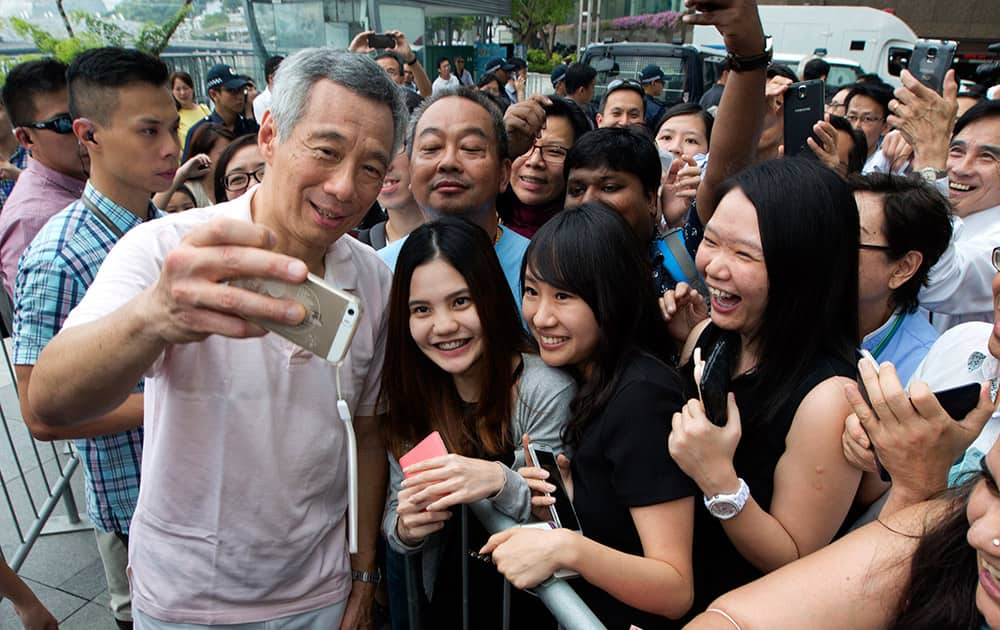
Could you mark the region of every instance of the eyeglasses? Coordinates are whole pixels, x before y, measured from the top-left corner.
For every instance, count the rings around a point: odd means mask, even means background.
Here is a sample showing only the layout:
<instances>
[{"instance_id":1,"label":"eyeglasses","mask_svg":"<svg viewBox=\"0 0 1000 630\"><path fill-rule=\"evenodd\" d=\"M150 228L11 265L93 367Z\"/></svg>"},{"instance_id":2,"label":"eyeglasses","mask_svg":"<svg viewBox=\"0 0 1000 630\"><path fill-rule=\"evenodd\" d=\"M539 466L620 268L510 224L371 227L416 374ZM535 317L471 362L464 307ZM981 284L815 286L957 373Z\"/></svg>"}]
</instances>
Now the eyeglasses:
<instances>
[{"instance_id":1,"label":"eyeglasses","mask_svg":"<svg viewBox=\"0 0 1000 630\"><path fill-rule=\"evenodd\" d=\"M542 145L534 144L524 157L529 158L537 148L541 152L542 160L549 164L560 164L564 162L568 155L568 149L561 146L552 144L546 145Z\"/></svg>"},{"instance_id":2,"label":"eyeglasses","mask_svg":"<svg viewBox=\"0 0 1000 630\"><path fill-rule=\"evenodd\" d=\"M14 126L49 130L62 135L72 133L72 126L73 120L69 113L61 113L46 120L38 122L29 122L20 124Z\"/></svg>"},{"instance_id":3,"label":"eyeglasses","mask_svg":"<svg viewBox=\"0 0 1000 630\"><path fill-rule=\"evenodd\" d=\"M869 115L858 116L857 114L846 114L844 117L849 123L853 125L859 122L866 125L878 122L883 121L885 117L877 117Z\"/></svg>"},{"instance_id":4,"label":"eyeglasses","mask_svg":"<svg viewBox=\"0 0 1000 630\"><path fill-rule=\"evenodd\" d=\"M995 269L1000 273L1000 247L995 247L992 252L992 263Z\"/></svg>"},{"instance_id":5,"label":"eyeglasses","mask_svg":"<svg viewBox=\"0 0 1000 630\"><path fill-rule=\"evenodd\" d=\"M607 84L606 93L610 93L618 89L626 88L640 91L643 91L642 85L637 81L630 79L616 79Z\"/></svg>"},{"instance_id":6,"label":"eyeglasses","mask_svg":"<svg viewBox=\"0 0 1000 630\"><path fill-rule=\"evenodd\" d=\"M266 166L262 166L257 169L249 173L241 172L235 172L225 176L224 181L224 186L226 190L233 191L241 191L247 189L250 183L251 177L260 184L265 171Z\"/></svg>"},{"instance_id":7,"label":"eyeglasses","mask_svg":"<svg viewBox=\"0 0 1000 630\"><path fill-rule=\"evenodd\" d=\"M870 244L862 243L858 245L860 249L865 249L870 250L890 252L892 251L891 247L884 245Z\"/></svg>"}]
</instances>

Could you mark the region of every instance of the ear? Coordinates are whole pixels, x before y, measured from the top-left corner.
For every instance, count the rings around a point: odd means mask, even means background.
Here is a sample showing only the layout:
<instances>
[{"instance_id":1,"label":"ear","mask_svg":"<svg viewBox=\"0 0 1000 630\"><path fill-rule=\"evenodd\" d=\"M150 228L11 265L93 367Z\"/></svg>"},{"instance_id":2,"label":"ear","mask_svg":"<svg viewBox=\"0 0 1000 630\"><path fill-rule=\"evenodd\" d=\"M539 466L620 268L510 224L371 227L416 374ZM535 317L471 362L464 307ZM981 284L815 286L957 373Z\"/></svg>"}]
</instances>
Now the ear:
<instances>
[{"instance_id":1,"label":"ear","mask_svg":"<svg viewBox=\"0 0 1000 630\"><path fill-rule=\"evenodd\" d=\"M258 133L258 145L266 163L271 165L274 154L277 148L278 140L278 133L275 122L271 114L270 108L265 112L260 123L260 129Z\"/></svg>"},{"instance_id":2,"label":"ear","mask_svg":"<svg viewBox=\"0 0 1000 630\"><path fill-rule=\"evenodd\" d=\"M33 142L29 131L21 126L14 129L14 135L20 145L27 150L31 151L31 146Z\"/></svg>"},{"instance_id":3,"label":"ear","mask_svg":"<svg viewBox=\"0 0 1000 630\"><path fill-rule=\"evenodd\" d=\"M922 264L923 256L921 252L911 250L893 264L892 272L889 278L889 288L895 290L904 284L916 274Z\"/></svg>"},{"instance_id":4,"label":"ear","mask_svg":"<svg viewBox=\"0 0 1000 630\"><path fill-rule=\"evenodd\" d=\"M79 142L87 147L91 152L98 143L94 136L95 131L95 126L91 120L84 118L76 118L73 122L72 129Z\"/></svg>"},{"instance_id":5,"label":"ear","mask_svg":"<svg viewBox=\"0 0 1000 630\"><path fill-rule=\"evenodd\" d=\"M602 125L603 116L602 112L598 112L595 117L597 126L599 129Z\"/></svg>"},{"instance_id":6,"label":"ear","mask_svg":"<svg viewBox=\"0 0 1000 630\"><path fill-rule=\"evenodd\" d=\"M498 194L505 192L508 187L510 179L512 163L510 159L504 159L501 164L498 185Z\"/></svg>"},{"instance_id":7,"label":"ear","mask_svg":"<svg viewBox=\"0 0 1000 630\"><path fill-rule=\"evenodd\" d=\"M211 88L206 91L209 97L214 103L218 99L219 95L219 89Z\"/></svg>"}]
</instances>

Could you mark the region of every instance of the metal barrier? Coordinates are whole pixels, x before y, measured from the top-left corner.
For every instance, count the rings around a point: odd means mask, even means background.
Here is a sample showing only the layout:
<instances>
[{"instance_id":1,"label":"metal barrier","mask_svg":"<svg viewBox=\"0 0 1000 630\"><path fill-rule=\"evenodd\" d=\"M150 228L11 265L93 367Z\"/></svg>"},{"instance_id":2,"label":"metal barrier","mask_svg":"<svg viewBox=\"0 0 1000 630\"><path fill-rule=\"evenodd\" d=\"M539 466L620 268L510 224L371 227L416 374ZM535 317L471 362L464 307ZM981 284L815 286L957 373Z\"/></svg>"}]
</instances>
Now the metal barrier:
<instances>
[{"instance_id":1,"label":"metal barrier","mask_svg":"<svg viewBox=\"0 0 1000 630\"><path fill-rule=\"evenodd\" d=\"M574 630L605 630L605 626L601 623L572 587L564 580L553 577L532 589L541 600L562 628ZM489 500L480 500L467 506L461 505L460 524L463 551L469 548L467 518L470 510L489 532L495 533L519 526L517 522L496 510ZM422 576L416 574L412 556L407 554L404 558L405 563L408 612L408 626L410 630L423 630L418 593L422 591ZM469 601L468 554L462 553L462 608L463 630L469 630ZM510 583L504 579L502 629L510 629Z\"/></svg>"},{"instance_id":2,"label":"metal barrier","mask_svg":"<svg viewBox=\"0 0 1000 630\"><path fill-rule=\"evenodd\" d=\"M3 428L4 439L0 446L0 487L17 536L18 545L8 563L16 573L40 535L56 534L93 528L91 522L79 513L70 483L72 477L80 463L80 458L69 442L40 443L31 436L26 426L20 420L20 411L11 409L0 404L0 422ZM9 383L13 390L13 399L17 405L17 382L8 348L11 310L10 297L0 288L0 323L3 327L0 341L6 373L0 373L0 379ZM65 515L52 515L60 501L64 506ZM65 446L60 454L60 443Z\"/></svg>"}]
</instances>

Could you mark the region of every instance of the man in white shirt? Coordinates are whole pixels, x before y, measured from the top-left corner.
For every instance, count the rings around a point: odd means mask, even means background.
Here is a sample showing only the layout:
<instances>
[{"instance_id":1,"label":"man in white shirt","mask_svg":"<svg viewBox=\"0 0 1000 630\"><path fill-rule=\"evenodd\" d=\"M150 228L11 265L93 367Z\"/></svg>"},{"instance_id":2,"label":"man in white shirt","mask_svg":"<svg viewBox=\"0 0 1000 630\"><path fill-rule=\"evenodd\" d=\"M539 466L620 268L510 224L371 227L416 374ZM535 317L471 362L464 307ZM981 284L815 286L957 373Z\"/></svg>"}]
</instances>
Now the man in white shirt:
<instances>
[{"instance_id":1,"label":"man in white shirt","mask_svg":"<svg viewBox=\"0 0 1000 630\"><path fill-rule=\"evenodd\" d=\"M904 87L896 89L896 98L890 104L889 124L898 128L913 147L912 169L928 179L947 185L948 193L954 211L952 243L931 271L929 282L919 294L921 305L933 313L932 322L940 332L964 321L993 321L993 297L991 286L995 273L991 261L992 249L1000 244L1000 102L985 100L972 108L957 121L951 139L946 135L955 114L957 87L952 71L946 78L942 96L919 83L907 70L901 77Z\"/></svg>"},{"instance_id":2,"label":"man in white shirt","mask_svg":"<svg viewBox=\"0 0 1000 630\"><path fill-rule=\"evenodd\" d=\"M262 120L259 144L268 168L261 184L237 200L152 221L129 232L110 253L86 295L36 362L28 392L40 422L60 426L78 423L119 404L142 375L146 377L143 483L129 535L134 617L137 629L275 627L342 628L366 627L376 581L375 546L387 481L385 451L377 432L382 408L378 401L391 273L372 250L345 235L363 219L401 142L407 115L400 91L375 62L365 56L324 49L304 49L284 60L275 78L272 105ZM302 304L235 288L228 279L259 276L300 284L307 271L360 298L363 308L350 350L339 368L248 321L248 317L297 326L305 315ZM349 558L347 546L347 428L336 412L342 399L354 418L358 450L358 552Z\"/></svg>"},{"instance_id":3,"label":"man in white shirt","mask_svg":"<svg viewBox=\"0 0 1000 630\"><path fill-rule=\"evenodd\" d=\"M265 63L265 72L266 86L264 91L259 94L253 101L252 105L255 119L259 123L263 118L263 114L270 106L272 98L271 90L273 83L274 75L284 58L283 56L271 56Z\"/></svg>"},{"instance_id":4,"label":"man in white shirt","mask_svg":"<svg viewBox=\"0 0 1000 630\"><path fill-rule=\"evenodd\" d=\"M451 73L451 64L449 58L443 57L438 60L437 67L439 76L434 81L432 87L432 96L447 88L451 88L460 87L459 79Z\"/></svg>"}]
</instances>

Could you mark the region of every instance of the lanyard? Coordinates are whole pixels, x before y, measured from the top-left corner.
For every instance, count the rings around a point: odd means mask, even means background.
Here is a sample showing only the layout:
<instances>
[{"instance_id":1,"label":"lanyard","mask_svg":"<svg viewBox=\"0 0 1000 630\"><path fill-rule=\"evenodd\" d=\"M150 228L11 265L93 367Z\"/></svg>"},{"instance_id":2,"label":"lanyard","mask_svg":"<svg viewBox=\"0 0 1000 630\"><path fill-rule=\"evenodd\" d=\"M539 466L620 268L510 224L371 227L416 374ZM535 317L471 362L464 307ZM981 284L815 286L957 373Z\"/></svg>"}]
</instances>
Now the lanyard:
<instances>
[{"instance_id":1,"label":"lanyard","mask_svg":"<svg viewBox=\"0 0 1000 630\"><path fill-rule=\"evenodd\" d=\"M115 224L89 199L85 195L81 197L82 203L103 223L112 231L118 239L122 238L124 232Z\"/></svg>"},{"instance_id":2,"label":"lanyard","mask_svg":"<svg viewBox=\"0 0 1000 630\"><path fill-rule=\"evenodd\" d=\"M895 318L888 332L876 346L872 351L872 354L875 359L879 359L881 354L901 325L904 315L903 313L899 313Z\"/></svg>"}]
</instances>

